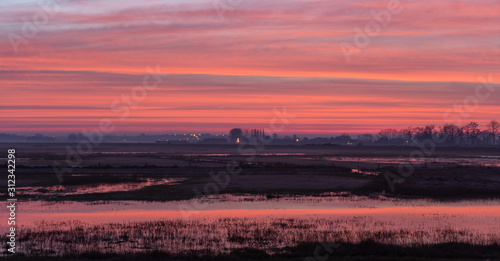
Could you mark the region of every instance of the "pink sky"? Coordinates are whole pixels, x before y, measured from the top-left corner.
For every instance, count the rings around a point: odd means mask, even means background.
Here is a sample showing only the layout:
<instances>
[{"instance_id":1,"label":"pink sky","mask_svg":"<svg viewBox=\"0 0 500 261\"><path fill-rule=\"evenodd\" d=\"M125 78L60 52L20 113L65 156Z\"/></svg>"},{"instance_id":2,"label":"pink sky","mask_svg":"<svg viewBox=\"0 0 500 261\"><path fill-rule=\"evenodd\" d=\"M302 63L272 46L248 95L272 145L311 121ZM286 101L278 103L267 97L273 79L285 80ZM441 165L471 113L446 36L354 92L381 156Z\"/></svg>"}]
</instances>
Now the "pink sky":
<instances>
[{"instance_id":1,"label":"pink sky","mask_svg":"<svg viewBox=\"0 0 500 261\"><path fill-rule=\"evenodd\" d=\"M55 6L39 6L38 1L24 0L13 3L0 3L0 95L0 132L19 133L61 133L74 132L97 127L102 118L111 118L117 127L116 132L126 133L179 131L226 132L232 127L255 128L269 128L269 121L275 116L272 110L285 108L294 116L284 132L326 134L375 132L383 128L398 128L429 124L444 125L444 112L462 106L468 97L477 97L476 89L481 77L491 80L494 91L469 111L463 122L476 121L483 127L491 119L500 120L500 49L500 1L399 1L400 12L391 13L391 20L363 47L347 61L340 44L355 46L356 28L364 29L366 24L377 22L371 13L388 12L388 1L253 1L247 0L165 1L67 1L51 10ZM147 69L158 65L161 69L163 82L135 107L125 119L119 119L121 114L111 109L113 102L141 84ZM39 20L35 34L23 34L24 21L33 21L34 14ZM222 20L212 3L222 3ZM8 40L14 36L23 41L13 44Z\"/></svg>"}]
</instances>

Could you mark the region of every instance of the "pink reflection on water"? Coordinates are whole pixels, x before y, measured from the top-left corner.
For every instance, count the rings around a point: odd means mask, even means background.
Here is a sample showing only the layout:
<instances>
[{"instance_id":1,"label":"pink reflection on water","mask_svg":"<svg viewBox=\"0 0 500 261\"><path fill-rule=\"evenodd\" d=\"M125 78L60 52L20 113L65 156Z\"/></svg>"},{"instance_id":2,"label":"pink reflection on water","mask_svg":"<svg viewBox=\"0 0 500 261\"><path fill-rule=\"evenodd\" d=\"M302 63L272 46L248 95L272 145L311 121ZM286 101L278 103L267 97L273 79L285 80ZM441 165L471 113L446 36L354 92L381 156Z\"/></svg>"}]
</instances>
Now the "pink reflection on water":
<instances>
[{"instance_id":1,"label":"pink reflection on water","mask_svg":"<svg viewBox=\"0 0 500 261\"><path fill-rule=\"evenodd\" d=\"M58 185L54 186L36 187L20 187L16 189L20 194L27 195L37 195L43 193L57 193L58 196L73 195L77 195L97 193L102 193L124 191L129 191L138 190L148 186L159 185L173 185L182 180L183 179L174 179L172 178L168 179L147 179L142 182L111 184L86 185L72 186Z\"/></svg>"},{"instance_id":2,"label":"pink reflection on water","mask_svg":"<svg viewBox=\"0 0 500 261\"><path fill-rule=\"evenodd\" d=\"M428 244L448 242L463 242L479 244L500 243L500 200L487 200L452 202L439 202L424 200L414 200L374 199L360 196L348 198L342 197L317 198L312 197L271 199L265 200L260 196L232 196L222 195L216 198L205 199L206 206L203 210L183 211L178 208L183 205L190 205L195 201L163 202L97 202L93 203L77 202L19 202L16 217L19 231L25 231L31 237L22 243L20 248L30 252L32 248L54 251L63 254L69 243L77 251L88 251L98 247L109 247L103 251L116 252L143 251L152 245L156 248L176 252L207 249L222 252L238 248L258 245L263 249L284 248L321 235L326 240L356 243L379 234L388 235L376 240L383 243L408 245L415 244ZM231 241L228 231L247 238L241 242ZM253 233L259 229L263 231L272 231L265 240ZM8 227L0 222L0 233L7 232ZM108 240L104 242L94 240L95 237ZM46 237L55 233L61 238ZM82 238L87 241L73 241L75 238ZM149 235L156 235L154 240L149 239Z\"/></svg>"},{"instance_id":3,"label":"pink reflection on water","mask_svg":"<svg viewBox=\"0 0 500 261\"><path fill-rule=\"evenodd\" d=\"M192 201L170 202L142 202L128 201L110 203L102 202L93 203L77 202L55 202L51 203L39 201L18 203L18 210L19 224L26 226L33 226L42 221L65 221L78 220L85 223L92 224L122 222L149 221L171 219L196 219L232 217L237 218L266 218L270 217L289 218L304 218L312 216L336 218L350 216L369 216L386 221L389 219L397 223L401 220L418 220L424 223L431 217L438 220L444 217L455 226L465 227L486 227L496 226L498 233L500 228L500 200L482 201L467 201L451 203L431 202L423 200L408 200L382 201L369 199L358 201L353 201L344 199L315 201L304 199L276 199L278 200L254 201L223 201L217 200L209 201L204 209L187 211L179 206L193 206Z\"/></svg>"},{"instance_id":4,"label":"pink reflection on water","mask_svg":"<svg viewBox=\"0 0 500 261\"><path fill-rule=\"evenodd\" d=\"M352 173L357 173L367 175L378 175L382 173L378 171L369 171L357 169L351 169Z\"/></svg>"}]
</instances>

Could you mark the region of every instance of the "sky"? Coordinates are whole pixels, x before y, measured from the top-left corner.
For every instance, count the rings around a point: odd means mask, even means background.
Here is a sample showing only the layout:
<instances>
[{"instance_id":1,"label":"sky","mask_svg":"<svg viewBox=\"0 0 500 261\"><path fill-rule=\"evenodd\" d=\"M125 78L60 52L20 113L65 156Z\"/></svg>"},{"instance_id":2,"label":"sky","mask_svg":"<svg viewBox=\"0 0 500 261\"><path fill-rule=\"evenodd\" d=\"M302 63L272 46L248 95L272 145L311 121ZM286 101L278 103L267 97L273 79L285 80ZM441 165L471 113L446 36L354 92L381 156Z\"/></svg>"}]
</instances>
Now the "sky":
<instances>
[{"instance_id":1,"label":"sky","mask_svg":"<svg viewBox=\"0 0 500 261\"><path fill-rule=\"evenodd\" d=\"M483 129L491 119L500 120L500 0L470 1L453 0L435 1L385 1L225 0L144 1L114 0L98 1L28 0L12 1L0 0L0 132L23 134L45 133L60 134L98 128L103 119L112 122L116 133L159 133L188 131L226 133L232 128L265 128L268 132L307 134L373 133L385 128L405 128L409 126L461 124L476 120Z\"/></svg>"}]
</instances>

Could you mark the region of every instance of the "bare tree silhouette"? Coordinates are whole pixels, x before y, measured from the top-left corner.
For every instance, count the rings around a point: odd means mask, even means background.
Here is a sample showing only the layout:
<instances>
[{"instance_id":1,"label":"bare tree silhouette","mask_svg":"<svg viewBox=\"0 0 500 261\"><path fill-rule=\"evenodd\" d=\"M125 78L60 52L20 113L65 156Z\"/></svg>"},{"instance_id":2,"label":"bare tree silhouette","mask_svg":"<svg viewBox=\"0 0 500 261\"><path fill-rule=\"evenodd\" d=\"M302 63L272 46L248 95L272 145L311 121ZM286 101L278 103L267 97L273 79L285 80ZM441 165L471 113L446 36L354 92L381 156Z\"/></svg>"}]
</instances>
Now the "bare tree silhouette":
<instances>
[{"instance_id":1,"label":"bare tree silhouette","mask_svg":"<svg viewBox=\"0 0 500 261\"><path fill-rule=\"evenodd\" d=\"M493 146L496 145L496 139L499 133L500 125L499 121L493 120L491 122L487 124L487 131L489 134L491 141L492 139L492 144Z\"/></svg>"}]
</instances>

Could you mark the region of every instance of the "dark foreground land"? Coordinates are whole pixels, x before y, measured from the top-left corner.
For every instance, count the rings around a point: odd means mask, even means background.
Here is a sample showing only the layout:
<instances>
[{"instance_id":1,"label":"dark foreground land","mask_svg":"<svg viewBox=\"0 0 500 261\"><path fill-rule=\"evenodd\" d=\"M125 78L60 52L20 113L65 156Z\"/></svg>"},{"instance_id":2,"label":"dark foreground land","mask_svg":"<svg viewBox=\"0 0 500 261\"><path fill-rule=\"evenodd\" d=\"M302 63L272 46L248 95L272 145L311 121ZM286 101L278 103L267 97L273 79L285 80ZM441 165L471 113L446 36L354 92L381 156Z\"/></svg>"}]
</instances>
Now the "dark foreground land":
<instances>
[{"instance_id":1,"label":"dark foreground land","mask_svg":"<svg viewBox=\"0 0 500 261\"><path fill-rule=\"evenodd\" d=\"M205 191L206 184L213 183L219 184L216 194L240 194L263 195L269 198L298 195L321 196L329 192L344 192L376 198L380 196L399 198L427 198L441 200L500 198L500 148L437 148L423 160L414 161L411 155L423 149L414 147L353 147L331 146L269 146L262 148L246 148L243 152L233 145L108 144L103 144L93 149L92 153L82 155L82 161L73 166L66 161L68 155L67 146L75 150L77 144L0 144L0 152L16 148L16 187L19 201L35 200L48 201L167 201L191 199L198 196L194 191ZM44 255L0 257L3 260L308 260L500 260L500 246L496 243L492 245L460 243L406 246L378 243L371 240L365 240L360 243L338 242L339 246L328 252L320 251L320 256L327 255L328 259L314 258L314 253L323 244L313 241L308 241L282 251L273 253L256 248L237 249L225 254L202 251L191 251L178 254L163 252L148 252L124 254L104 254L98 250L77 255L54 256ZM121 184L147 184L136 189L106 189ZM7 169L5 156L0 153L0 167ZM44 234L54 231L45 231L38 234L41 243L48 237ZM53 167L55 162L63 173L59 178ZM104 190L87 189L103 186ZM392 237L388 234L371 237ZM411 167L409 172L407 168L402 171L401 166ZM73 193L84 188L85 193ZM173 183L160 183L171 179ZM1 186L7 186L3 178Z\"/></svg>"},{"instance_id":2,"label":"dark foreground land","mask_svg":"<svg viewBox=\"0 0 500 261\"><path fill-rule=\"evenodd\" d=\"M466 244L452 243L411 247L388 245L378 243L370 241L366 241L356 244L344 243L340 244L311 242L298 245L299 246L289 248L287 253L275 254L269 254L261 250L248 248L246 249L235 250L228 254L215 255L210 253L196 252L192 252L173 255L165 252L154 252L135 254L110 254L88 253L75 256L65 256L61 257L45 256L30 257L24 256L13 256L0 258L0 260L19 261L50 260L73 260L77 261L92 260L103 260L107 261L120 260L140 261L145 260L175 260L182 261L201 260L242 261L273 260L281 261L288 260L296 261L329 260L354 261L355 260L372 260L377 261L408 260L421 261L428 260L435 261L496 260L500 260L500 245L480 246Z\"/></svg>"},{"instance_id":3,"label":"dark foreground land","mask_svg":"<svg viewBox=\"0 0 500 261\"><path fill-rule=\"evenodd\" d=\"M67 146L76 149L76 144L0 144L0 152L15 147L17 160L17 187L27 186L40 187L28 196L19 195L22 200L74 200L83 201L106 200L131 200L164 201L190 199L196 196L192 189L203 191L206 184L212 182L225 183L228 177L228 184L219 186L218 194L260 194L272 196L282 195L310 195L332 192L346 191L357 194L369 195L380 193L392 197L421 197L445 199L500 198L500 148L437 148L423 161L413 161L412 155L417 155L423 149L414 147L353 147L331 146L269 146L257 149L251 146L241 151L234 145L180 145L158 144L103 144L94 148L92 153L81 155L82 161L73 166L66 161L68 154ZM62 185L69 188L139 182L148 180L177 179L177 184L155 184L136 190L100 192L70 195L52 187ZM63 171L58 178L53 168L54 163ZM394 183L393 191L389 183Z\"/></svg>"}]
</instances>

